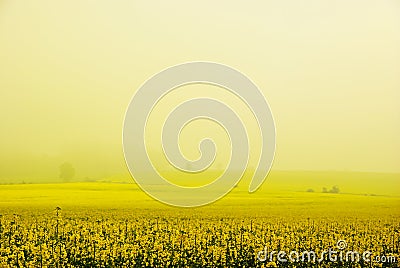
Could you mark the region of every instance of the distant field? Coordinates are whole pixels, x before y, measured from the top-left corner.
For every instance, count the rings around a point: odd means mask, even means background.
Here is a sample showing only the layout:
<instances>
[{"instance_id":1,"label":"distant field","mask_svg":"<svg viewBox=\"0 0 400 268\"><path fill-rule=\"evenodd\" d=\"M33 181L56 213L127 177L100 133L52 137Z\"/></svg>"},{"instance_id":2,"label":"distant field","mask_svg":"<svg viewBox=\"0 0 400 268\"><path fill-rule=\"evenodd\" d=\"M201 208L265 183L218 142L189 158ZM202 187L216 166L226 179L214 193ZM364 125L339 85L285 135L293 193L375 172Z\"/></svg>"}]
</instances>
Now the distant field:
<instances>
[{"instance_id":1,"label":"distant field","mask_svg":"<svg viewBox=\"0 0 400 268\"><path fill-rule=\"evenodd\" d=\"M341 173L315 172L271 172L263 186L255 193L251 194L247 193L248 179L244 178L234 190L222 199L208 206L195 209L193 211L225 210L229 208L242 209L250 214L269 213L284 214L288 211L293 215L308 213L312 216L326 215L340 213L355 215L362 214L395 214L400 212L400 182L398 174ZM120 208L138 210L145 208L150 209L179 210L159 203L148 196L129 178L121 178L116 177L106 179L102 182L87 182L32 184L22 184L0 185L0 208L3 212L9 210L21 210L33 208L51 210L57 206L72 210L86 207L94 210L106 208ZM322 193L322 188L329 189L336 185L340 190L340 194ZM311 188L315 192L308 192Z\"/></svg>"},{"instance_id":2,"label":"distant field","mask_svg":"<svg viewBox=\"0 0 400 268\"><path fill-rule=\"evenodd\" d=\"M400 196L400 174L396 173L377 173L355 172L314 171L277 171L273 170L269 174L266 180L260 189L262 193L278 191L289 191L302 192L311 189L317 192L321 192L324 187L328 189L335 185L339 187L341 193L354 194L365 194L395 196ZM197 185L203 182L209 182L218 177L223 172L217 171L209 171L204 175L197 175L194 180L191 176L177 175L176 171L163 172L163 174L174 183L186 186ZM42 183L51 184L64 182L60 179L55 177L53 178L26 178L22 179L10 178L0 178L0 184L23 184ZM124 174L100 178L76 178L69 182L103 182L126 183L131 184L135 182L128 174ZM247 188L252 175L251 171L246 171L243 178L239 183L240 188L245 189Z\"/></svg>"}]
</instances>

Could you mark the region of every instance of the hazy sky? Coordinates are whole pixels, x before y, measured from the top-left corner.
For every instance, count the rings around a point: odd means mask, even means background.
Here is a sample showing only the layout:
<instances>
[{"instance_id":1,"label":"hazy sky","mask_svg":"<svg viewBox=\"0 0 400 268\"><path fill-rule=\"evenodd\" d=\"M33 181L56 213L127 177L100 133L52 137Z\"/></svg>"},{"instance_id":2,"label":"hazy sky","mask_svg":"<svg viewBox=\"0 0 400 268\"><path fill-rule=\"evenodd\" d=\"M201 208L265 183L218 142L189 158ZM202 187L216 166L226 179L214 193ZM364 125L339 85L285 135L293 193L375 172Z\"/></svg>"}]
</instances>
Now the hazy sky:
<instances>
[{"instance_id":1,"label":"hazy sky","mask_svg":"<svg viewBox=\"0 0 400 268\"><path fill-rule=\"evenodd\" d=\"M400 172L400 1L252 1L200 1L11 1L0 0L0 178L32 176L37 177L58 176L58 165L67 160L76 167L78 177L107 176L126 172L122 151L122 127L125 110L137 88L152 75L169 66L195 60L219 62L233 67L243 72L257 84L267 98L273 112L277 129L277 149L273 169L342 170ZM189 147L187 154L196 154L197 145L190 137L182 144ZM192 90L192 94L210 92L210 88L202 90ZM240 104L233 100L231 104L240 110ZM257 141L252 147L257 152ZM182 91L180 97L189 93Z\"/></svg>"}]
</instances>

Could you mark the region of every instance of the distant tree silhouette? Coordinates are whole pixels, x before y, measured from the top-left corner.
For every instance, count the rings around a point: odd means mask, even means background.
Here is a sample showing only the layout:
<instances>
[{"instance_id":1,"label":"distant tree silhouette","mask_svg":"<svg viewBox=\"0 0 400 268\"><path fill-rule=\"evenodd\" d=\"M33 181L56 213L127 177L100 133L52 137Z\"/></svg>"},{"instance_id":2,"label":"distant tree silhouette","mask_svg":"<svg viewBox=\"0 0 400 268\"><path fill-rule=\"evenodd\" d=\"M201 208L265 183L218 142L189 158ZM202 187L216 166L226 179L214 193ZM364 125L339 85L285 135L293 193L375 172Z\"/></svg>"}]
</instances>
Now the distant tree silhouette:
<instances>
[{"instance_id":1,"label":"distant tree silhouette","mask_svg":"<svg viewBox=\"0 0 400 268\"><path fill-rule=\"evenodd\" d=\"M339 186L334 186L329 190L328 191L326 187L324 187L322 188L322 192L325 193L329 193L338 194L340 191L338 187Z\"/></svg>"},{"instance_id":2,"label":"distant tree silhouette","mask_svg":"<svg viewBox=\"0 0 400 268\"><path fill-rule=\"evenodd\" d=\"M338 187L337 186L333 186L329 191L329 193L339 193L340 191Z\"/></svg>"},{"instance_id":3,"label":"distant tree silhouette","mask_svg":"<svg viewBox=\"0 0 400 268\"><path fill-rule=\"evenodd\" d=\"M60 174L59 177L64 180L63 181L67 182L74 177L75 173L75 170L71 163L67 162L64 162L64 163L60 165L59 170L60 170Z\"/></svg>"}]
</instances>

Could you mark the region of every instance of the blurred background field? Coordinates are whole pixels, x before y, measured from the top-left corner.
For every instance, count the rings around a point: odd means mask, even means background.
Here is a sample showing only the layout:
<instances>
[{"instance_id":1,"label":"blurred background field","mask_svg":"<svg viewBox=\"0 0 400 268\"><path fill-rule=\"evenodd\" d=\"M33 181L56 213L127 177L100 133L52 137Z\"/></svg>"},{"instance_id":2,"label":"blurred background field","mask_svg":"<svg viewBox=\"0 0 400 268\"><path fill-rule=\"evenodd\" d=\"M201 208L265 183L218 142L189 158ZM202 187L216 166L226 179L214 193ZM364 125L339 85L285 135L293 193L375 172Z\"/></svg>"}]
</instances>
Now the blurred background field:
<instances>
[{"instance_id":1,"label":"blurred background field","mask_svg":"<svg viewBox=\"0 0 400 268\"><path fill-rule=\"evenodd\" d=\"M324 216L337 213L370 215L395 214L400 211L400 191L398 174L321 172L286 172L272 171L261 189L255 193L249 194L247 190L249 181L245 178L226 196L208 207L193 209L195 211L232 209L232 212L242 209L252 214L257 213L277 213L299 215L310 213L311 216ZM155 208L154 209L178 210L154 200L142 191L131 178L116 176L97 181L83 182L28 184L7 184L0 185L0 210L16 210L36 208L45 209L52 209L57 206L72 210L80 208L101 209L113 209L121 208L135 210Z\"/></svg>"}]
</instances>

